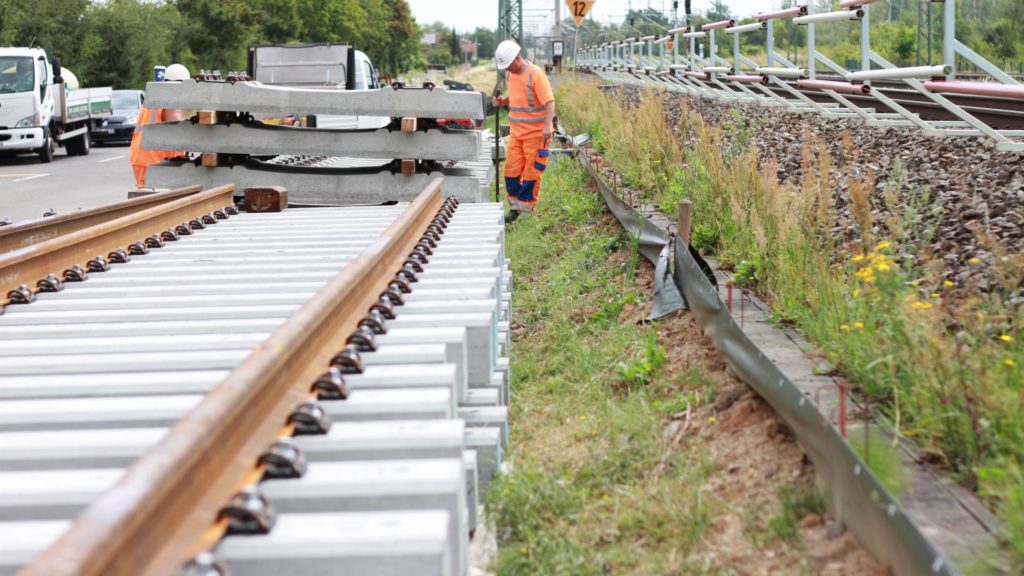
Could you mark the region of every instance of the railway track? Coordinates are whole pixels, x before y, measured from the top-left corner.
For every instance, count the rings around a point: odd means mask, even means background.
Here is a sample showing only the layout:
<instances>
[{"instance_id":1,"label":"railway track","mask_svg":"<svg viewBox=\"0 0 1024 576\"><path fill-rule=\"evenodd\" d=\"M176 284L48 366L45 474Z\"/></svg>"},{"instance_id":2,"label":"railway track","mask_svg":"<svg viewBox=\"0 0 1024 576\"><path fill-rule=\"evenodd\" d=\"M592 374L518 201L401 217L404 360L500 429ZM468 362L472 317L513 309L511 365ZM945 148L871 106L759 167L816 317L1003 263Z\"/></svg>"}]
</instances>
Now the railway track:
<instances>
[{"instance_id":1,"label":"railway track","mask_svg":"<svg viewBox=\"0 0 1024 576\"><path fill-rule=\"evenodd\" d=\"M189 189L145 197L82 219L12 227L0 235L0 285L7 302L0 317L0 527L0 574L50 575L63 574L467 574L470 538L479 522L478 506L499 463L507 429L510 288L500 204L466 204L441 197L442 179L437 179L406 205L290 209L272 214L235 209L232 185L205 191Z\"/></svg>"}]
</instances>

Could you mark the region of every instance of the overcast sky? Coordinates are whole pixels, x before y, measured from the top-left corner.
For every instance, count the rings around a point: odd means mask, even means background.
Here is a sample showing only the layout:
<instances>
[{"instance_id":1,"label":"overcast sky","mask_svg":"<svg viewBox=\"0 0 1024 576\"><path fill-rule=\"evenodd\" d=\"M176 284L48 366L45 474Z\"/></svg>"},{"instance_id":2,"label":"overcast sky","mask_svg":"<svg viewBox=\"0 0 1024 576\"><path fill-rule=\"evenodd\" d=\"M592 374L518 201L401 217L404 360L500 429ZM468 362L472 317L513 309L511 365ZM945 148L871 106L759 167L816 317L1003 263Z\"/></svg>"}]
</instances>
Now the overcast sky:
<instances>
[{"instance_id":1,"label":"overcast sky","mask_svg":"<svg viewBox=\"0 0 1024 576\"><path fill-rule=\"evenodd\" d=\"M497 24L497 14L498 0L408 0L417 21L423 24L441 21L461 32L471 31L480 25L494 29ZM588 16L603 23L621 21L631 4L635 9L651 7L671 16L672 0L596 0ZM567 17L565 0L524 0L524 18L528 29L547 28L554 24L554 5L556 1L561 2L563 18ZM722 0L735 16L746 17L781 4L781 0ZM693 13L703 13L712 5L712 0L692 0ZM679 9L681 18L684 2L680 0Z\"/></svg>"}]
</instances>

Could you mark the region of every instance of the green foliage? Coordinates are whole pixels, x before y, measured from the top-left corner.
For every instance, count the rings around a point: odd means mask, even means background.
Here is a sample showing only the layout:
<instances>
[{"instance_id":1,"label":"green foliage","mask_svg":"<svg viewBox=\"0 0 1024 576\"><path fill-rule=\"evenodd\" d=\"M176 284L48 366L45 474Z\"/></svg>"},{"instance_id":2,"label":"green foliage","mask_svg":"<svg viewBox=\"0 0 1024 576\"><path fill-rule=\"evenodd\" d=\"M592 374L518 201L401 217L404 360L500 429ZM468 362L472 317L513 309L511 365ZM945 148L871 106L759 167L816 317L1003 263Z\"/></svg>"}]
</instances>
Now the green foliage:
<instances>
[{"instance_id":1,"label":"green foliage","mask_svg":"<svg viewBox=\"0 0 1024 576\"><path fill-rule=\"evenodd\" d=\"M623 261L632 239L601 222L605 209L602 197L586 186L587 174L575 162L557 161L545 173L544 191L537 212L520 218L507 234L507 247L516 277L517 334L512 353L516 367L511 385L518 400L511 408L513 467L493 482L487 497L488 514L500 544L494 572L504 575L685 574L684 565L713 519L715 495L702 488L710 467L696 440L685 451L666 442L664 428L676 406L696 405L712 384L698 362L672 379L661 375L666 353L653 330L620 317L627 306L647 307L643 291L614 263ZM633 374L644 382L626 395L615 393L622 387L613 367L625 358L635 358Z\"/></svg>"},{"instance_id":2,"label":"green foliage","mask_svg":"<svg viewBox=\"0 0 1024 576\"><path fill-rule=\"evenodd\" d=\"M664 365L666 357L666 350L657 342L657 333L653 330L649 330L644 341L644 347L640 356L625 362L616 363L616 377L630 389L650 383L657 375Z\"/></svg>"},{"instance_id":3,"label":"green foliage","mask_svg":"<svg viewBox=\"0 0 1024 576\"><path fill-rule=\"evenodd\" d=\"M55 56L76 73L84 86L112 85L116 88L142 88L152 77L154 65L185 64L194 74L200 69L245 70L248 48L254 44L301 42L349 42L365 52L384 74L406 69L419 62L419 29L405 0L36 0L28 2L0 1L0 45L26 46L33 42Z\"/></svg>"},{"instance_id":4,"label":"green foliage","mask_svg":"<svg viewBox=\"0 0 1024 576\"><path fill-rule=\"evenodd\" d=\"M812 487L800 488L793 486L786 486L777 493L781 504L781 512L769 520L769 527L772 533L781 540L792 542L797 540L799 533L799 522L808 514L821 514L825 511L824 501L820 494Z\"/></svg>"},{"instance_id":5,"label":"green foliage","mask_svg":"<svg viewBox=\"0 0 1024 576\"><path fill-rule=\"evenodd\" d=\"M630 130L633 138L610 138L605 158L621 173L641 165L642 160L674 145L666 140L679 139L682 160L665 173L668 185L652 179L638 184L640 200L672 208L683 198L691 200L700 218L695 236L726 266L733 266L744 279L752 276L779 316L801 329L864 394L875 416L941 459L957 478L969 484L977 478L1005 522L1008 544L1018 562L1024 562L1024 552L1014 545L1024 540L1024 486L1024 417L1021 392L1024 373L1024 310L1001 299L1019 287L1022 257L1003 246L993 248L1007 255L992 264L1003 280L998 291L961 297L940 259L928 261L928 251L935 224L926 191L907 191L902 165L896 164L885 186L878 187L873 179L834 166L826 144L808 135L800 155L803 177L800 187L778 183L774 164L761 166L756 152L735 150L737 128L711 126L685 109L677 131L641 121L650 116L648 99L631 109L591 86L566 83L559 90L574 107L560 106L560 114L572 132L595 123L609 135ZM844 179L858 229L866 236L855 246L844 245L834 237L834 193L829 179L837 170ZM859 447L873 472L898 497L903 481L899 454L883 439ZM881 222L872 221L870 206L884 204L887 214ZM915 270L904 254L921 254L927 265ZM856 449L861 439L851 434L851 442Z\"/></svg>"},{"instance_id":6,"label":"green foliage","mask_svg":"<svg viewBox=\"0 0 1024 576\"><path fill-rule=\"evenodd\" d=\"M752 260L743 260L736 265L733 273L733 277L737 285L747 287L754 286L757 282L759 278L759 267L757 262Z\"/></svg>"}]
</instances>

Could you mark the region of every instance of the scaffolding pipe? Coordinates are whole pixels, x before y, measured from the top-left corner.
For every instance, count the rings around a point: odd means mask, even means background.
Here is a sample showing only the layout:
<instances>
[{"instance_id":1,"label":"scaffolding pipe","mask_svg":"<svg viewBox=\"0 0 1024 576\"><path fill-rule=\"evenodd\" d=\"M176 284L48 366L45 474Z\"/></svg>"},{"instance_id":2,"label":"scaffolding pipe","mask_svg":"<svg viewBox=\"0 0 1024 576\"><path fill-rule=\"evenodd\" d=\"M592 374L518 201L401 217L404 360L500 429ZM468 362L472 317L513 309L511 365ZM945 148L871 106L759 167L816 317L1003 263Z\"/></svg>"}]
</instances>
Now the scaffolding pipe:
<instances>
[{"instance_id":1,"label":"scaffolding pipe","mask_svg":"<svg viewBox=\"0 0 1024 576\"><path fill-rule=\"evenodd\" d=\"M853 82L860 81L883 80L893 80L931 78L939 78L947 76L951 71L950 65L935 65L933 66L922 66L902 68L891 68L852 72L845 75L846 80Z\"/></svg>"},{"instance_id":2,"label":"scaffolding pipe","mask_svg":"<svg viewBox=\"0 0 1024 576\"><path fill-rule=\"evenodd\" d=\"M796 81L798 87L819 90L828 90L845 93L856 94L869 94L871 91L871 86L863 84L853 84L845 82L808 79L800 79Z\"/></svg>"},{"instance_id":3,"label":"scaffolding pipe","mask_svg":"<svg viewBox=\"0 0 1024 576\"><path fill-rule=\"evenodd\" d=\"M767 84L768 80L766 77L758 75L727 75L726 79L733 82L748 84Z\"/></svg>"},{"instance_id":4,"label":"scaffolding pipe","mask_svg":"<svg viewBox=\"0 0 1024 576\"><path fill-rule=\"evenodd\" d=\"M871 4L876 2L879 0L841 0L839 7L845 9L857 8Z\"/></svg>"},{"instance_id":5,"label":"scaffolding pipe","mask_svg":"<svg viewBox=\"0 0 1024 576\"><path fill-rule=\"evenodd\" d=\"M853 20L858 20L862 18L864 14L863 10L845 10L833 12L828 12L798 17L793 19L793 22L799 25L840 21Z\"/></svg>"},{"instance_id":6,"label":"scaffolding pipe","mask_svg":"<svg viewBox=\"0 0 1024 576\"><path fill-rule=\"evenodd\" d=\"M767 22L762 21L743 25L731 27L724 30L725 33L732 34L742 33L751 31L764 30L767 26Z\"/></svg>"},{"instance_id":7,"label":"scaffolding pipe","mask_svg":"<svg viewBox=\"0 0 1024 576\"><path fill-rule=\"evenodd\" d=\"M994 97L1024 100L1024 85L1011 85L983 82L927 81L923 84L928 91L939 93L950 93Z\"/></svg>"},{"instance_id":8,"label":"scaffolding pipe","mask_svg":"<svg viewBox=\"0 0 1024 576\"><path fill-rule=\"evenodd\" d=\"M808 14L808 9L807 4L786 9L776 11L762 12L755 15L755 19L765 21L775 19L799 16L802 16Z\"/></svg>"},{"instance_id":9,"label":"scaffolding pipe","mask_svg":"<svg viewBox=\"0 0 1024 576\"><path fill-rule=\"evenodd\" d=\"M806 69L793 68L777 67L759 67L755 70L758 74L768 76L775 76L781 78L805 78L809 76L809 71Z\"/></svg>"},{"instance_id":10,"label":"scaffolding pipe","mask_svg":"<svg viewBox=\"0 0 1024 576\"><path fill-rule=\"evenodd\" d=\"M726 20L705 24L702 26L702 30L706 31L716 29L731 27L735 26L736 22L732 19L728 19L730 20Z\"/></svg>"}]
</instances>

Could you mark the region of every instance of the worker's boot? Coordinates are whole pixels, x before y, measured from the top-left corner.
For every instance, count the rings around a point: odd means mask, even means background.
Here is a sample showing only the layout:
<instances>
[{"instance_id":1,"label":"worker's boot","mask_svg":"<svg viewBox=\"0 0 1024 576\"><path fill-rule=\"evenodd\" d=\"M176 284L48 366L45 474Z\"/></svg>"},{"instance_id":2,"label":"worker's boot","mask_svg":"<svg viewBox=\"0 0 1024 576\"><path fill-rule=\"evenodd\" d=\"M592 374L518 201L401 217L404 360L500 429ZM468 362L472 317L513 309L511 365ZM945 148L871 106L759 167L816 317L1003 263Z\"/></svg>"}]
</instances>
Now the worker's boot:
<instances>
[{"instance_id":1,"label":"worker's boot","mask_svg":"<svg viewBox=\"0 0 1024 576\"><path fill-rule=\"evenodd\" d=\"M505 224L510 224L514 222L520 216L520 212L514 209L510 209L510 211L504 216L504 220Z\"/></svg>"}]
</instances>

